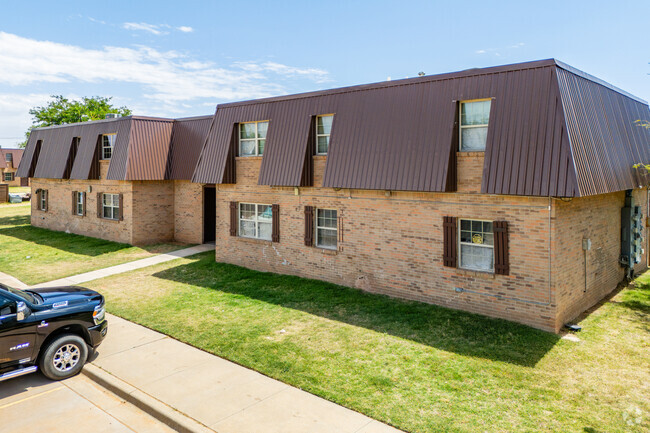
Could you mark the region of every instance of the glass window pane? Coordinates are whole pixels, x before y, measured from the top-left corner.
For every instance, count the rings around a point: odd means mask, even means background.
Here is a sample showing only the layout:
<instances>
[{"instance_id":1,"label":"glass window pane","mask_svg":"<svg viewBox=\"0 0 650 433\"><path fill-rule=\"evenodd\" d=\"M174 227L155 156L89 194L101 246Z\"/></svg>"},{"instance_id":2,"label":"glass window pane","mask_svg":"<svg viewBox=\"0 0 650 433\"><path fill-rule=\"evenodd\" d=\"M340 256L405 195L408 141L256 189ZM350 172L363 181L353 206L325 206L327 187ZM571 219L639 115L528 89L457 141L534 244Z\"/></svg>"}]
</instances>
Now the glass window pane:
<instances>
[{"instance_id":1,"label":"glass window pane","mask_svg":"<svg viewBox=\"0 0 650 433\"><path fill-rule=\"evenodd\" d=\"M461 125L487 125L489 122L489 116L491 101L487 100L485 101L481 101L462 103L461 106Z\"/></svg>"},{"instance_id":2,"label":"glass window pane","mask_svg":"<svg viewBox=\"0 0 650 433\"><path fill-rule=\"evenodd\" d=\"M263 155L265 146L265 139L261 139L263 140L258 140L258 155Z\"/></svg>"},{"instance_id":3,"label":"glass window pane","mask_svg":"<svg viewBox=\"0 0 650 433\"><path fill-rule=\"evenodd\" d=\"M257 216L258 214L258 220L263 221L268 221L268 222L272 221L272 207L269 205L258 205L257 207L258 211Z\"/></svg>"},{"instance_id":4,"label":"glass window pane","mask_svg":"<svg viewBox=\"0 0 650 433\"><path fill-rule=\"evenodd\" d=\"M240 221L240 236L247 237L255 237L255 224L257 224L253 221L242 221L244 220Z\"/></svg>"},{"instance_id":5,"label":"glass window pane","mask_svg":"<svg viewBox=\"0 0 650 433\"><path fill-rule=\"evenodd\" d=\"M485 271L489 271L493 270L493 249L484 247L461 244L461 267L476 270Z\"/></svg>"},{"instance_id":6,"label":"glass window pane","mask_svg":"<svg viewBox=\"0 0 650 433\"><path fill-rule=\"evenodd\" d=\"M484 244L493 246L494 244L493 234L489 233L485 233L484 236Z\"/></svg>"},{"instance_id":7,"label":"glass window pane","mask_svg":"<svg viewBox=\"0 0 650 433\"><path fill-rule=\"evenodd\" d=\"M336 210L320 209L318 210L317 225L319 227L323 227L337 229L337 219Z\"/></svg>"},{"instance_id":8,"label":"glass window pane","mask_svg":"<svg viewBox=\"0 0 650 433\"><path fill-rule=\"evenodd\" d=\"M317 153L325 154L328 150L329 140L329 136L319 136L318 139L318 144Z\"/></svg>"},{"instance_id":9,"label":"glass window pane","mask_svg":"<svg viewBox=\"0 0 650 433\"><path fill-rule=\"evenodd\" d=\"M478 127L474 128L465 128L461 129L462 138L461 136L462 143L461 150L466 151L484 151L485 149L487 138L487 127Z\"/></svg>"},{"instance_id":10,"label":"glass window pane","mask_svg":"<svg viewBox=\"0 0 650 433\"><path fill-rule=\"evenodd\" d=\"M246 156L255 155L255 146L256 140L241 140L240 143L240 155L242 156Z\"/></svg>"},{"instance_id":11,"label":"glass window pane","mask_svg":"<svg viewBox=\"0 0 650 433\"><path fill-rule=\"evenodd\" d=\"M254 204L240 204L240 218L245 219L247 219L251 220L255 218L255 214L256 210Z\"/></svg>"},{"instance_id":12,"label":"glass window pane","mask_svg":"<svg viewBox=\"0 0 650 433\"><path fill-rule=\"evenodd\" d=\"M268 129L268 122L258 122L258 129L257 134L258 132L258 138L266 138Z\"/></svg>"},{"instance_id":13,"label":"glass window pane","mask_svg":"<svg viewBox=\"0 0 650 433\"><path fill-rule=\"evenodd\" d=\"M317 134L330 134L331 132L331 128L333 121L333 116L321 116L317 117Z\"/></svg>"},{"instance_id":14,"label":"glass window pane","mask_svg":"<svg viewBox=\"0 0 650 433\"><path fill-rule=\"evenodd\" d=\"M240 138L245 139L252 139L256 138L256 124L254 123L241 123L240 126Z\"/></svg>"},{"instance_id":15,"label":"glass window pane","mask_svg":"<svg viewBox=\"0 0 650 433\"><path fill-rule=\"evenodd\" d=\"M103 207L103 217L106 218L112 218L111 212L112 210L112 208L108 207Z\"/></svg>"},{"instance_id":16,"label":"glass window pane","mask_svg":"<svg viewBox=\"0 0 650 433\"><path fill-rule=\"evenodd\" d=\"M259 228L259 232L258 236L260 239L271 240L272 236L272 225L269 221L269 223L264 222L260 222L258 226Z\"/></svg>"},{"instance_id":17,"label":"glass window pane","mask_svg":"<svg viewBox=\"0 0 650 433\"><path fill-rule=\"evenodd\" d=\"M461 230L471 230L471 221L469 220L461 220Z\"/></svg>"},{"instance_id":18,"label":"glass window pane","mask_svg":"<svg viewBox=\"0 0 650 433\"><path fill-rule=\"evenodd\" d=\"M471 232L467 231L461 231L461 242L471 242Z\"/></svg>"},{"instance_id":19,"label":"glass window pane","mask_svg":"<svg viewBox=\"0 0 650 433\"><path fill-rule=\"evenodd\" d=\"M483 222L483 231L486 233L492 233L493 231L492 222Z\"/></svg>"},{"instance_id":20,"label":"glass window pane","mask_svg":"<svg viewBox=\"0 0 650 433\"><path fill-rule=\"evenodd\" d=\"M472 231L475 232L481 232L482 230L482 222L480 221L471 221L472 225Z\"/></svg>"},{"instance_id":21,"label":"glass window pane","mask_svg":"<svg viewBox=\"0 0 650 433\"><path fill-rule=\"evenodd\" d=\"M319 228L317 231L317 245L321 247L330 248L336 248L337 243L336 234L336 230L332 230Z\"/></svg>"}]
</instances>

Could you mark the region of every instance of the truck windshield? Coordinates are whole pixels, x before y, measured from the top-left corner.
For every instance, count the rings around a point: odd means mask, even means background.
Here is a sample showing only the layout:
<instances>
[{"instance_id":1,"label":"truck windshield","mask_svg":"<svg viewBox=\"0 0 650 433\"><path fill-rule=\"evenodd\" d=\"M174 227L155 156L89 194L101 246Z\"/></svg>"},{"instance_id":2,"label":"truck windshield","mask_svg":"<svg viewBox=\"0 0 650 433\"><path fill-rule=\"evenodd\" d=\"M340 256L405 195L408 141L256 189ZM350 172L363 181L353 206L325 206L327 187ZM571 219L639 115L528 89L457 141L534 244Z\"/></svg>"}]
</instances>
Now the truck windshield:
<instances>
[{"instance_id":1,"label":"truck windshield","mask_svg":"<svg viewBox=\"0 0 650 433\"><path fill-rule=\"evenodd\" d=\"M0 284L0 290L4 290L15 295L20 297L29 302L33 304L36 304L37 302L33 295L25 291Z\"/></svg>"}]
</instances>

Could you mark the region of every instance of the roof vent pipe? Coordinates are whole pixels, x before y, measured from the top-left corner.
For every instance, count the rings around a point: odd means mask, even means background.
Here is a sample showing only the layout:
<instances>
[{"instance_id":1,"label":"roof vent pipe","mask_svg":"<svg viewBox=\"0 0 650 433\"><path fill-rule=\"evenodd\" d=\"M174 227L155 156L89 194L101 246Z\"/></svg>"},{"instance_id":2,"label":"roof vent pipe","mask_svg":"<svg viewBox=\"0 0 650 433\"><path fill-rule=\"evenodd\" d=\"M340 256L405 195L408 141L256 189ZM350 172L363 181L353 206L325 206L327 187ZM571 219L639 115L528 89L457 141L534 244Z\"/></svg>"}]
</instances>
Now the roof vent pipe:
<instances>
[{"instance_id":1,"label":"roof vent pipe","mask_svg":"<svg viewBox=\"0 0 650 433\"><path fill-rule=\"evenodd\" d=\"M122 116L118 113L108 113L105 115L105 119L113 119L121 117Z\"/></svg>"}]
</instances>

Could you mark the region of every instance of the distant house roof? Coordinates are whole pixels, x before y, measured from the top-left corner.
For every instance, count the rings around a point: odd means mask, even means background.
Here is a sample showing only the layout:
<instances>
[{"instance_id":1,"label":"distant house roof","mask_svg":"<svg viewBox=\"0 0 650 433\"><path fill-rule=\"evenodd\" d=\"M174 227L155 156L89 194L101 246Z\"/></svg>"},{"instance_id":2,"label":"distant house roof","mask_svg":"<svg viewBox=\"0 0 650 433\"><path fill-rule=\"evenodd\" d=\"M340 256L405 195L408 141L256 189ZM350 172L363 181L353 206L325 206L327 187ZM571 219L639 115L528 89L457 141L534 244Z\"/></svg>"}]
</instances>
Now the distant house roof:
<instances>
[{"instance_id":1,"label":"distant house roof","mask_svg":"<svg viewBox=\"0 0 650 433\"><path fill-rule=\"evenodd\" d=\"M13 158L13 167L18 167L24 152L24 149L0 148L0 168L7 168L6 160L7 153L13 155L9 158Z\"/></svg>"},{"instance_id":2,"label":"distant house roof","mask_svg":"<svg viewBox=\"0 0 650 433\"><path fill-rule=\"evenodd\" d=\"M99 175L98 162L101 150L100 135L116 133L116 139L107 175L108 180L165 180L172 174L174 179L190 179L196 160L203 144L204 135L187 133L186 129L195 130L197 124L210 124L212 117L184 119L180 120L135 116L32 129L26 148L25 158L16 174L31 177L61 179L68 173L71 179L97 179ZM73 141L76 137L80 138L78 149L75 154L72 150ZM179 131L174 142L173 135L175 128ZM192 166L191 171L184 168L183 164ZM180 168L170 169L171 163ZM69 160L74 156L74 161Z\"/></svg>"},{"instance_id":3,"label":"distant house roof","mask_svg":"<svg viewBox=\"0 0 650 433\"><path fill-rule=\"evenodd\" d=\"M418 191L455 191L458 101L492 97L481 192L491 194L575 197L618 191L638 186L632 165L638 162L650 162L650 131L634 125L636 119L650 119L650 111L646 102L589 75L552 59L308 93L219 105L193 176L195 183L234 183L237 122L270 120L258 183L263 185L292 186L308 185L313 116L335 113L323 182L324 187Z\"/></svg>"}]
</instances>

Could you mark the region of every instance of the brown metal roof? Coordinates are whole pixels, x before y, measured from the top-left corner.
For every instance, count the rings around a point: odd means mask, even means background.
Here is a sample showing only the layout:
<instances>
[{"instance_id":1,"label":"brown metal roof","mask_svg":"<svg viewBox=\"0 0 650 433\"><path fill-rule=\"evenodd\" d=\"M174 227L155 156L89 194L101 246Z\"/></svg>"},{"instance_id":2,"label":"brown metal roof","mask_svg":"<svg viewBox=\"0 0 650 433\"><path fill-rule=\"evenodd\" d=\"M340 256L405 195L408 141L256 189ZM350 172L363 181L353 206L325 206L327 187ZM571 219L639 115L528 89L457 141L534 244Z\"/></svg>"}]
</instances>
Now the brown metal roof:
<instances>
[{"instance_id":1,"label":"brown metal roof","mask_svg":"<svg viewBox=\"0 0 650 433\"><path fill-rule=\"evenodd\" d=\"M107 176L108 180L164 180L169 150L173 120L169 119L155 119L133 118L128 139L121 141L119 136L116 141Z\"/></svg>"},{"instance_id":2,"label":"brown metal roof","mask_svg":"<svg viewBox=\"0 0 650 433\"><path fill-rule=\"evenodd\" d=\"M649 161L650 144L649 131L633 126L634 119L650 118L647 103L602 81L554 60L539 61L316 92L218 105L214 121L193 176L195 182L212 183L232 182L226 168L232 166L233 148L236 144L236 122L270 120L264 156L258 184L299 186L310 168L305 162L305 152L309 152L311 118L317 114L335 113L323 187L424 191L454 191L455 167L449 167L455 162L458 101L493 97L491 109L481 191L485 193L538 196L575 196L609 192L633 187L632 165L640 160ZM592 162L584 149L599 162ZM617 132L606 132L604 125ZM576 110L576 105L591 107ZM617 180L602 181L603 177ZM591 185L600 182L599 188Z\"/></svg>"},{"instance_id":3,"label":"brown metal roof","mask_svg":"<svg viewBox=\"0 0 650 433\"><path fill-rule=\"evenodd\" d=\"M6 168L6 154L12 154L13 160L13 167L18 167L24 152L24 149L20 149L0 148L0 168Z\"/></svg>"},{"instance_id":4,"label":"brown metal roof","mask_svg":"<svg viewBox=\"0 0 650 433\"><path fill-rule=\"evenodd\" d=\"M559 67L557 71L560 92L576 174L578 190L581 196L600 194L639 187L633 164L650 162L650 130L638 126L634 121L650 119L650 115L647 103L622 92L615 91L583 74L579 74Z\"/></svg>"},{"instance_id":5,"label":"brown metal roof","mask_svg":"<svg viewBox=\"0 0 650 433\"><path fill-rule=\"evenodd\" d=\"M202 148L213 120L213 115L180 119L175 119L172 131L171 145L165 178L175 180L189 180L191 179Z\"/></svg>"}]
</instances>

